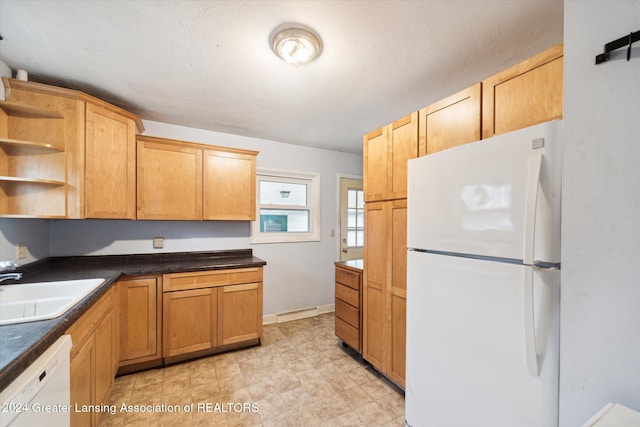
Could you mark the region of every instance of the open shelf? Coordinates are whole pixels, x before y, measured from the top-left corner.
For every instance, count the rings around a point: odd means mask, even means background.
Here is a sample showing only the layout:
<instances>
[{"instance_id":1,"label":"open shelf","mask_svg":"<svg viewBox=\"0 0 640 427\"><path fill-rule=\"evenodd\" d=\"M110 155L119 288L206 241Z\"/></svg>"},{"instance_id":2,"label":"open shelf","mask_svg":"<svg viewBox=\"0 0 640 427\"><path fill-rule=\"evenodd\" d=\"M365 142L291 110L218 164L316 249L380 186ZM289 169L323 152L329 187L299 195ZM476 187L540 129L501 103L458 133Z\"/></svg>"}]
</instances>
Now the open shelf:
<instances>
[{"instance_id":1,"label":"open shelf","mask_svg":"<svg viewBox=\"0 0 640 427\"><path fill-rule=\"evenodd\" d=\"M0 145L4 145L8 146L26 148L32 148L41 149L47 151L61 152L65 150L63 150L55 147L50 144L46 143L42 143L31 141L18 140L14 139L4 138L0 138Z\"/></svg>"},{"instance_id":2,"label":"open shelf","mask_svg":"<svg viewBox=\"0 0 640 427\"><path fill-rule=\"evenodd\" d=\"M0 101L0 108L10 115L34 118L57 118L61 119L65 117L59 112L55 110L27 105L8 101Z\"/></svg>"},{"instance_id":3,"label":"open shelf","mask_svg":"<svg viewBox=\"0 0 640 427\"><path fill-rule=\"evenodd\" d=\"M64 186L66 183L62 181L43 179L22 177L4 176L0 176L0 182L6 182L27 183L38 184L54 186Z\"/></svg>"}]
</instances>

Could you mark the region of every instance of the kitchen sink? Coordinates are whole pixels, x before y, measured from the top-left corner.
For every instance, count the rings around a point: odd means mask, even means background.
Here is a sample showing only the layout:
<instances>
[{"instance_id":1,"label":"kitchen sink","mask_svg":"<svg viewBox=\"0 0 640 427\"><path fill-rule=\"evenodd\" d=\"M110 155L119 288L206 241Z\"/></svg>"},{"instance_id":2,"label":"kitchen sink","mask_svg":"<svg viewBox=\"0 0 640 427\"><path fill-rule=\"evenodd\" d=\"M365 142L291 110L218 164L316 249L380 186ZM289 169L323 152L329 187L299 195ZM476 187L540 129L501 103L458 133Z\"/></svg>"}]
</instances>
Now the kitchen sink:
<instances>
[{"instance_id":1,"label":"kitchen sink","mask_svg":"<svg viewBox=\"0 0 640 427\"><path fill-rule=\"evenodd\" d=\"M102 278L87 279L31 283L4 285L0 285L0 325L20 323L51 319L61 316L106 280Z\"/></svg>"}]
</instances>

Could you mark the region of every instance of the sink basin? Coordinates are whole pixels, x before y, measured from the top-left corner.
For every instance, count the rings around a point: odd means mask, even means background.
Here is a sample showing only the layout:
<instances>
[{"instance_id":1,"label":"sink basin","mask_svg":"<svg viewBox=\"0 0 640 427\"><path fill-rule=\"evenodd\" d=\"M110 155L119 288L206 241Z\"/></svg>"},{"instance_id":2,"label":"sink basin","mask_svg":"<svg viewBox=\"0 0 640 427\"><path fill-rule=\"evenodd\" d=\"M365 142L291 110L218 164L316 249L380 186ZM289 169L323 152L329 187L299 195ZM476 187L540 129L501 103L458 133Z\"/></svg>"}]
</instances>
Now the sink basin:
<instances>
[{"instance_id":1,"label":"sink basin","mask_svg":"<svg viewBox=\"0 0 640 427\"><path fill-rule=\"evenodd\" d=\"M102 278L87 279L5 285L0 285L0 325L29 322L56 318L65 313L97 287L106 280Z\"/></svg>"}]
</instances>

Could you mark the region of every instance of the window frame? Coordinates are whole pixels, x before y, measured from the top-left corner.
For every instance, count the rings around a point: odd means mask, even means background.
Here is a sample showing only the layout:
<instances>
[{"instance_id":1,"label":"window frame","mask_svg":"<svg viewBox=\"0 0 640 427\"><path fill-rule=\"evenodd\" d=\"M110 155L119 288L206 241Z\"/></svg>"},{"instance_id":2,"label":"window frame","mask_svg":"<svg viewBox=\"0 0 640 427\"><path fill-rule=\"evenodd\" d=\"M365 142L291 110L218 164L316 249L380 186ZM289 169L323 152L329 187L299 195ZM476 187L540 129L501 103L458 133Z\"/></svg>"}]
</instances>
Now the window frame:
<instances>
[{"instance_id":1,"label":"window frame","mask_svg":"<svg viewBox=\"0 0 640 427\"><path fill-rule=\"evenodd\" d=\"M303 172L264 168L257 168L256 173L256 220L251 222L250 244L277 243L287 243L320 241L320 217L321 213L320 198L320 174L312 172ZM260 232L260 215L261 209L296 210L309 211L309 232ZM307 205L289 205L261 204L260 195L260 181L281 182L307 185Z\"/></svg>"}]
</instances>

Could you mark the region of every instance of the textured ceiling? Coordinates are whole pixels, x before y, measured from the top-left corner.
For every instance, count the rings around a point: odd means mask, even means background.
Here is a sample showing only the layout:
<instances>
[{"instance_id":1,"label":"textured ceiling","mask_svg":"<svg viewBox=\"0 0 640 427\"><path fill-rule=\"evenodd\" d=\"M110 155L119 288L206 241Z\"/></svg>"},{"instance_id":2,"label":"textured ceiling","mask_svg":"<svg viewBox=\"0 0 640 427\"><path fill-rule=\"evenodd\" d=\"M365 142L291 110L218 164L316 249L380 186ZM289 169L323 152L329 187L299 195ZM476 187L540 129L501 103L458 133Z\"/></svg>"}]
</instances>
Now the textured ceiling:
<instances>
[{"instance_id":1,"label":"textured ceiling","mask_svg":"<svg viewBox=\"0 0 640 427\"><path fill-rule=\"evenodd\" d=\"M11 69L27 69L31 80L83 90L138 114L144 119L360 154L362 135L563 41L563 4L561 0L371 1L206 1L0 0L0 57ZM297 68L283 62L271 51L268 41L273 28L287 22L300 23L314 29L323 39L323 53L315 62Z\"/></svg>"}]
</instances>

